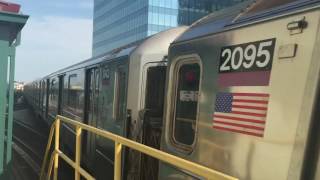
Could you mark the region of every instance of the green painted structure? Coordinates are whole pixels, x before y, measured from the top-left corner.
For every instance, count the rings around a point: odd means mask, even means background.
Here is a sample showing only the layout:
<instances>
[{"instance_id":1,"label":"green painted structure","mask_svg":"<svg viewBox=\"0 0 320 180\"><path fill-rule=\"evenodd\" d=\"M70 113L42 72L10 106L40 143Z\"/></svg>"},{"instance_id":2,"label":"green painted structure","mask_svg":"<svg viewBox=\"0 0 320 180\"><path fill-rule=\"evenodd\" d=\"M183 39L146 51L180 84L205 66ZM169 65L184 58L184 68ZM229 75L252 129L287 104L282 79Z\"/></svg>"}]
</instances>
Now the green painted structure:
<instances>
[{"instance_id":1,"label":"green painted structure","mask_svg":"<svg viewBox=\"0 0 320 180\"><path fill-rule=\"evenodd\" d=\"M10 173L9 170L12 158L12 126L13 120L14 84L15 62L15 50L16 46L20 44L20 33L28 18L28 16L16 13L12 13L0 10L0 179L4 179L2 177L7 176L4 174Z\"/></svg>"}]
</instances>

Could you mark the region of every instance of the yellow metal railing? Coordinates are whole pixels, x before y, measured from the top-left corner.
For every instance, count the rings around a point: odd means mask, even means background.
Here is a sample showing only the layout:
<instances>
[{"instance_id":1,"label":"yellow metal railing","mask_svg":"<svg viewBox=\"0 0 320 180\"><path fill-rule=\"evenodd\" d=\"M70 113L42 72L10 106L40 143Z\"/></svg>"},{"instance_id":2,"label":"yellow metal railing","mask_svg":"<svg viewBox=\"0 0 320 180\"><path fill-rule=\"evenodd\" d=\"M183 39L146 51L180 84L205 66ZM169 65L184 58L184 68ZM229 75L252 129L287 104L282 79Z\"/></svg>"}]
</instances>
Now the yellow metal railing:
<instances>
[{"instance_id":1,"label":"yellow metal railing","mask_svg":"<svg viewBox=\"0 0 320 180\"><path fill-rule=\"evenodd\" d=\"M230 176L203 166L181 158L175 156L164 152L144 145L117 135L111 133L73 120L62 116L58 115L55 121L50 130L49 138L47 146L45 155L41 169L40 180L51 179L53 169L53 179L57 180L58 176L58 172L59 158L60 158L67 162L70 166L74 168L75 180L80 180L80 175L90 180L96 179L80 166L81 156L81 135L83 130L90 132L110 140L114 141L115 145L114 164L114 180L121 180L121 163L122 145L148 155L179 168L183 169L199 176L212 180L235 180L238 179ZM60 130L60 126L61 122L74 126L76 130L75 161L66 156L59 148ZM50 162L47 168L47 163L48 157L53 139L53 135L55 140L54 149L51 155ZM47 169L47 173L45 173L46 169Z\"/></svg>"}]
</instances>

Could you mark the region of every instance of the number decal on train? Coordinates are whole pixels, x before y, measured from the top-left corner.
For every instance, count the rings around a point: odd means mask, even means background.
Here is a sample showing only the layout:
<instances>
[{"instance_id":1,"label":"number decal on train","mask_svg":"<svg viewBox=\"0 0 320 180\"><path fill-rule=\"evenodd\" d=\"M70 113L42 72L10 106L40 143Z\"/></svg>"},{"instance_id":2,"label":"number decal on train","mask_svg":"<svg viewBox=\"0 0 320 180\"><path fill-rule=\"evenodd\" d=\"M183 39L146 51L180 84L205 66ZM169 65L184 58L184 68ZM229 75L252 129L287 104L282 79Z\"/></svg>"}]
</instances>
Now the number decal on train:
<instances>
[{"instance_id":1,"label":"number decal on train","mask_svg":"<svg viewBox=\"0 0 320 180\"><path fill-rule=\"evenodd\" d=\"M270 39L248 43L235 45L224 47L221 49L220 62L219 71L220 73L237 72L261 71L266 71L271 70L276 38L272 38L274 39Z\"/></svg>"}]
</instances>

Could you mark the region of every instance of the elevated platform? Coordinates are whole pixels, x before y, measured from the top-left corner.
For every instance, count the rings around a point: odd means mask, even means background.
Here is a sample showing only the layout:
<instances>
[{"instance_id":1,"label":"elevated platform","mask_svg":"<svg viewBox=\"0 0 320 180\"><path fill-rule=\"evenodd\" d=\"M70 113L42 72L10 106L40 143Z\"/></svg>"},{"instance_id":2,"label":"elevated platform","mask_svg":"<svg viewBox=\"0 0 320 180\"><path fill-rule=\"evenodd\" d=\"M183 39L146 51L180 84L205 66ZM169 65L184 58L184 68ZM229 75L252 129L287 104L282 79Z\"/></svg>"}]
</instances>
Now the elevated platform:
<instances>
[{"instance_id":1,"label":"elevated platform","mask_svg":"<svg viewBox=\"0 0 320 180\"><path fill-rule=\"evenodd\" d=\"M42 160L44 154L44 150L48 136L48 128L33 112L30 106L26 104L22 97L17 97L14 107L13 122L13 143L12 147L13 151L12 174L12 179L19 180L38 179Z\"/></svg>"},{"instance_id":2,"label":"elevated platform","mask_svg":"<svg viewBox=\"0 0 320 180\"><path fill-rule=\"evenodd\" d=\"M13 143L12 147L13 151L12 165L6 176L4 180L10 179L11 180L34 180L39 179L41 165L43 160L46 144L48 139L49 131L49 127L37 116L35 114L32 108L24 101L23 97L16 97L16 101L14 106L13 123ZM60 168L64 170L58 174L60 175L59 179L70 179L71 169L69 170L64 164ZM0 180L2 180L1 176Z\"/></svg>"}]
</instances>

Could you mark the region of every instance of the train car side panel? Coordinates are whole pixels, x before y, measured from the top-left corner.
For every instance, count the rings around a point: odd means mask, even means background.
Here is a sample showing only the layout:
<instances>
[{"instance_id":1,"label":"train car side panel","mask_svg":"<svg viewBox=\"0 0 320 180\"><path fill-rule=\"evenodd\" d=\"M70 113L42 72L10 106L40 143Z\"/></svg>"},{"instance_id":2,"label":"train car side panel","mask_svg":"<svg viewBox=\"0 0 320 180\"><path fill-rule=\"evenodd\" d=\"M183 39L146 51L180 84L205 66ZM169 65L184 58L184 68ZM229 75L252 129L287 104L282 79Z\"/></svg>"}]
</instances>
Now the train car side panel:
<instances>
[{"instance_id":1,"label":"train car side panel","mask_svg":"<svg viewBox=\"0 0 320 180\"><path fill-rule=\"evenodd\" d=\"M163 136L162 149L166 151L242 179L299 179L301 175L303 162L307 139L307 131L300 128L310 126L311 117L316 91L309 87L317 87L318 80L310 82L312 76L317 77L318 66L312 67L314 59L312 55L319 25L319 11L311 11L271 20L242 27L214 35L175 45L170 50L170 71L168 79L174 79L180 76L175 76L176 71L171 68L177 68L176 63L185 55L196 54L201 60L203 71L199 93L194 90L184 92L189 89L175 89L178 84L169 83L167 97L165 136ZM198 118L195 126L189 126L184 133L194 133L195 141L184 141L182 146L176 146L172 141L177 130L173 125L174 118L179 117L176 108L182 104L177 101L187 101L192 109L196 107L189 104L197 100L199 111ZM287 28L288 24L304 17L309 24L301 33L293 34ZM176 173L174 169L161 165L160 179L174 178L187 178L181 173ZM229 111L223 103L234 103ZM289 54L283 53L283 48L288 48ZM299 143L299 152L297 149Z\"/></svg>"}]
</instances>

